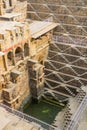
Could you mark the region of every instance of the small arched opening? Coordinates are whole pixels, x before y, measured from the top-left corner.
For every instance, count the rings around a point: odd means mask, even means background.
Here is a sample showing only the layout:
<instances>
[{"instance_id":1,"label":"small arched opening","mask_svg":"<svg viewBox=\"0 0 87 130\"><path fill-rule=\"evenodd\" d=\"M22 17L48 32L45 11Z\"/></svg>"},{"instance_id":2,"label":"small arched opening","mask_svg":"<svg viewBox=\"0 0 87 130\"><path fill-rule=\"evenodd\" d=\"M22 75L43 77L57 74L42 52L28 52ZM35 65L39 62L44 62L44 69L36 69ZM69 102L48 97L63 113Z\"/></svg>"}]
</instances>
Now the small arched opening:
<instances>
[{"instance_id":1,"label":"small arched opening","mask_svg":"<svg viewBox=\"0 0 87 130\"><path fill-rule=\"evenodd\" d=\"M17 62L23 59L23 53L22 48L18 47L17 47L15 51L15 58L16 62Z\"/></svg>"},{"instance_id":2,"label":"small arched opening","mask_svg":"<svg viewBox=\"0 0 87 130\"><path fill-rule=\"evenodd\" d=\"M29 56L29 47L28 43L25 43L24 48L24 55L25 57Z\"/></svg>"},{"instance_id":3,"label":"small arched opening","mask_svg":"<svg viewBox=\"0 0 87 130\"><path fill-rule=\"evenodd\" d=\"M12 0L9 0L9 5L12 6Z\"/></svg>"},{"instance_id":4,"label":"small arched opening","mask_svg":"<svg viewBox=\"0 0 87 130\"><path fill-rule=\"evenodd\" d=\"M13 54L10 50L10 52L8 52L7 56L8 66L12 66L13 64Z\"/></svg>"},{"instance_id":5,"label":"small arched opening","mask_svg":"<svg viewBox=\"0 0 87 130\"><path fill-rule=\"evenodd\" d=\"M44 65L44 58L42 54L41 54L38 59L39 64Z\"/></svg>"},{"instance_id":6,"label":"small arched opening","mask_svg":"<svg viewBox=\"0 0 87 130\"><path fill-rule=\"evenodd\" d=\"M7 9L6 8L6 3L7 2L3 1L3 8Z\"/></svg>"}]
</instances>

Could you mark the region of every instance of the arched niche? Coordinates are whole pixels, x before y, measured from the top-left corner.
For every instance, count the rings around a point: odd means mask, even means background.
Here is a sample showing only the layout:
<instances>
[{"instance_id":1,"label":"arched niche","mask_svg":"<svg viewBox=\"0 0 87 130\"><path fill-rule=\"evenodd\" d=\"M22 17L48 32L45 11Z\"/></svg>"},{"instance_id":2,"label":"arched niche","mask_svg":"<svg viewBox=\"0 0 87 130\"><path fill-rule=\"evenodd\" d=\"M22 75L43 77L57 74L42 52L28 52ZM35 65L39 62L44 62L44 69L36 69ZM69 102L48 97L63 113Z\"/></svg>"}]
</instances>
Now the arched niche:
<instances>
[{"instance_id":1,"label":"arched niche","mask_svg":"<svg viewBox=\"0 0 87 130\"><path fill-rule=\"evenodd\" d=\"M23 51L21 47L17 47L15 51L15 61L17 62L23 59Z\"/></svg>"},{"instance_id":2,"label":"arched niche","mask_svg":"<svg viewBox=\"0 0 87 130\"><path fill-rule=\"evenodd\" d=\"M12 53L11 51L7 53L7 58L8 66L12 66L13 64L13 51Z\"/></svg>"}]
</instances>

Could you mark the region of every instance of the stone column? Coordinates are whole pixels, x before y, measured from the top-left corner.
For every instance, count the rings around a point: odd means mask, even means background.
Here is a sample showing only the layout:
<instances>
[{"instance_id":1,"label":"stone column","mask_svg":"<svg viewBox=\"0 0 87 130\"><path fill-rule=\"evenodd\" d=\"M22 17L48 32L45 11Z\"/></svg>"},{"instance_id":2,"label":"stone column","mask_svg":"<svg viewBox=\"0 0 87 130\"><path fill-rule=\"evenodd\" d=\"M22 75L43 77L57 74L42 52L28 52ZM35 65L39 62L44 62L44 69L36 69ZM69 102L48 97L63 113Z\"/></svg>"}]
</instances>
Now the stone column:
<instances>
[{"instance_id":1,"label":"stone column","mask_svg":"<svg viewBox=\"0 0 87 130\"><path fill-rule=\"evenodd\" d=\"M6 9L8 9L10 5L9 2L9 0L5 0L6 5Z\"/></svg>"},{"instance_id":2,"label":"stone column","mask_svg":"<svg viewBox=\"0 0 87 130\"><path fill-rule=\"evenodd\" d=\"M29 79L29 84L32 96L33 99L38 100L40 99L43 94L44 88L44 77L43 66L40 64L38 64L38 61L34 60L30 60L32 59L28 60L28 65Z\"/></svg>"},{"instance_id":3,"label":"stone column","mask_svg":"<svg viewBox=\"0 0 87 130\"><path fill-rule=\"evenodd\" d=\"M6 72L8 70L7 59L6 55L3 56L3 61Z\"/></svg>"},{"instance_id":4,"label":"stone column","mask_svg":"<svg viewBox=\"0 0 87 130\"><path fill-rule=\"evenodd\" d=\"M9 0L12 6L16 5L17 1L18 0Z\"/></svg>"},{"instance_id":5,"label":"stone column","mask_svg":"<svg viewBox=\"0 0 87 130\"><path fill-rule=\"evenodd\" d=\"M2 0L0 0L0 15L3 15L5 12L3 7L3 3Z\"/></svg>"}]
</instances>

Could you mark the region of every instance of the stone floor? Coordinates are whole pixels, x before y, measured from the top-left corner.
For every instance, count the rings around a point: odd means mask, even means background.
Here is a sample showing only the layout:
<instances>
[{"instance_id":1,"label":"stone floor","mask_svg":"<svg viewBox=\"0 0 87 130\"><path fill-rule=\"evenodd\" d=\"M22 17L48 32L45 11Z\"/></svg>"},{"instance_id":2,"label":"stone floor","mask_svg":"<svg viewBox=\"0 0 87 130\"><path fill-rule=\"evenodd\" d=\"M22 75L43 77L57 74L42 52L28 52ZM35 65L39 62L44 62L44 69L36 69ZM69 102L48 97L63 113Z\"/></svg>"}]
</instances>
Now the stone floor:
<instances>
[{"instance_id":1,"label":"stone floor","mask_svg":"<svg viewBox=\"0 0 87 130\"><path fill-rule=\"evenodd\" d=\"M82 116L81 117L80 121L79 121L77 130L87 130L87 106Z\"/></svg>"},{"instance_id":2,"label":"stone floor","mask_svg":"<svg viewBox=\"0 0 87 130\"><path fill-rule=\"evenodd\" d=\"M38 130L32 123L29 123L22 119L16 116L11 114L4 109L5 108L0 107L0 130ZM40 129L39 130L44 130L42 128Z\"/></svg>"}]
</instances>

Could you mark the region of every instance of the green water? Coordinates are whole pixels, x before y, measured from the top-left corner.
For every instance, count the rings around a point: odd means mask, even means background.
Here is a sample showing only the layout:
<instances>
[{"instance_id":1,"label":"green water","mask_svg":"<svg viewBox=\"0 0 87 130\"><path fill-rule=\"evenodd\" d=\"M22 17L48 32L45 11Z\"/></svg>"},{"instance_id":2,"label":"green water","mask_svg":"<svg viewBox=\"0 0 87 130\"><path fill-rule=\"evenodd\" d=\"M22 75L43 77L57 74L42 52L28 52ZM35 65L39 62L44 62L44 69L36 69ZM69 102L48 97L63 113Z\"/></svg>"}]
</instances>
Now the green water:
<instances>
[{"instance_id":1,"label":"green water","mask_svg":"<svg viewBox=\"0 0 87 130\"><path fill-rule=\"evenodd\" d=\"M53 124L52 123L59 111L61 111L61 108L47 103L42 101L39 103L35 103L33 102L28 106L24 109L24 113L25 113L34 117L45 122L49 124Z\"/></svg>"}]
</instances>

